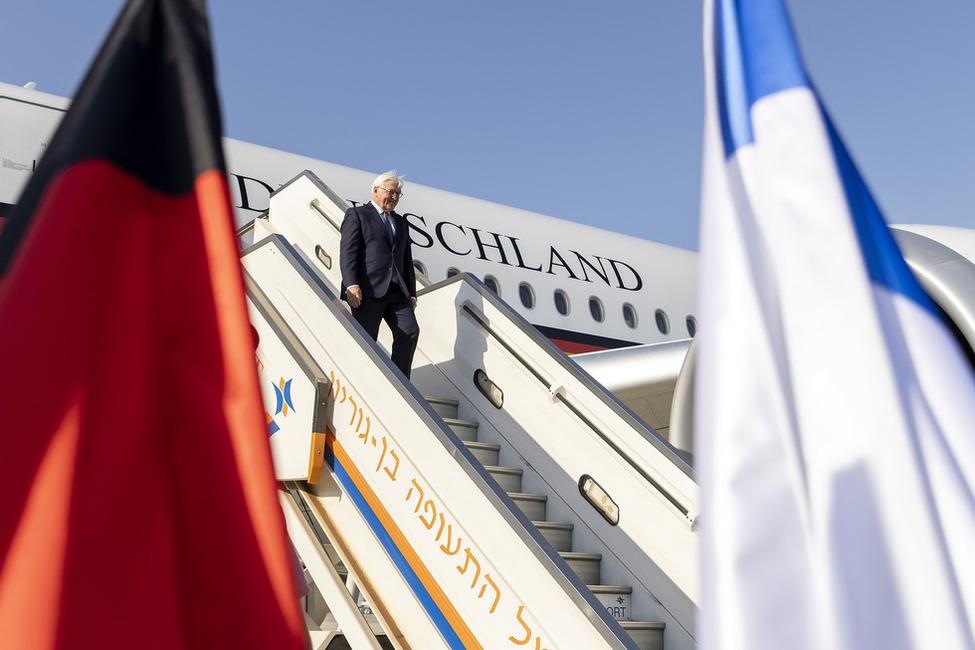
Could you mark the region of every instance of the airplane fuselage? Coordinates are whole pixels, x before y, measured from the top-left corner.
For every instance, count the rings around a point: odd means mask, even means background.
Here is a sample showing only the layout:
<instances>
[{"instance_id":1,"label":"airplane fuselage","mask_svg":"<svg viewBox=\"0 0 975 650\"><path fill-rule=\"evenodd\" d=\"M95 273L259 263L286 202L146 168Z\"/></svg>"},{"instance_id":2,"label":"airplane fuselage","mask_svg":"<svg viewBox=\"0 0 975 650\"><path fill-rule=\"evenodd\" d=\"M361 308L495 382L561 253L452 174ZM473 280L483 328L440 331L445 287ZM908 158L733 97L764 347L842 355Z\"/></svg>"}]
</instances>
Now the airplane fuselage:
<instances>
[{"instance_id":1,"label":"airplane fuselage","mask_svg":"<svg viewBox=\"0 0 975 650\"><path fill-rule=\"evenodd\" d=\"M687 338L696 332L697 257L694 252L412 183L407 179L406 192L398 210L408 218L417 266L433 283L461 272L471 273L487 284L560 347L570 353ZM266 212L271 193L307 168L352 205L369 200L372 181L380 170L367 172L232 139L225 139L229 183L238 228ZM0 204L15 204L69 103L67 99L0 83Z\"/></svg>"}]
</instances>

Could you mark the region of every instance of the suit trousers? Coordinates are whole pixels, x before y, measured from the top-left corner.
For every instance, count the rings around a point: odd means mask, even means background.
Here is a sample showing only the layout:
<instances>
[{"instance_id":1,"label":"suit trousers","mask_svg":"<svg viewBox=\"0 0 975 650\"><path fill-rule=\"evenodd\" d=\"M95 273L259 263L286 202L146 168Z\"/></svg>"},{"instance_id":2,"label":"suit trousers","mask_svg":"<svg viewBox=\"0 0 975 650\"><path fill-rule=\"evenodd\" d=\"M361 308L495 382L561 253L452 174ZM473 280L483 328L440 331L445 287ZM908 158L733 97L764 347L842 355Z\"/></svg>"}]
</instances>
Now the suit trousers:
<instances>
[{"instance_id":1,"label":"suit trousers","mask_svg":"<svg viewBox=\"0 0 975 650\"><path fill-rule=\"evenodd\" d=\"M354 318L373 340L377 339L381 322L385 321L390 328L393 336L393 342L390 356L393 363L400 369L407 379L410 378L412 363L418 340L419 328L411 301L393 284L385 296L378 298L363 297L360 306L351 310Z\"/></svg>"}]
</instances>

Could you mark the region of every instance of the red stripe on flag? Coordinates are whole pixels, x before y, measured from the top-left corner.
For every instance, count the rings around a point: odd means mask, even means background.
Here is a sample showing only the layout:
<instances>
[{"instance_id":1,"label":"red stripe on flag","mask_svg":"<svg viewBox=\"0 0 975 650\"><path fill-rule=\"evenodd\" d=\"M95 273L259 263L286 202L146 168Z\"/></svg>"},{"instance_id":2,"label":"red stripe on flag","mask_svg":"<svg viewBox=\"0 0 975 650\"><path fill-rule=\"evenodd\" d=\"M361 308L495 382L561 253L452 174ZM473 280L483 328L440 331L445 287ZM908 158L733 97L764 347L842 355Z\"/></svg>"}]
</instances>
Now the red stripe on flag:
<instances>
[{"instance_id":1,"label":"red stripe on flag","mask_svg":"<svg viewBox=\"0 0 975 650\"><path fill-rule=\"evenodd\" d=\"M31 648L182 647L304 647L302 625L275 488L225 181L216 170L200 176L195 193L184 197L163 196L107 162L91 161L75 165L49 183L0 293L0 412L5 417L0 437L0 554L0 639L24 639Z\"/></svg>"}]
</instances>

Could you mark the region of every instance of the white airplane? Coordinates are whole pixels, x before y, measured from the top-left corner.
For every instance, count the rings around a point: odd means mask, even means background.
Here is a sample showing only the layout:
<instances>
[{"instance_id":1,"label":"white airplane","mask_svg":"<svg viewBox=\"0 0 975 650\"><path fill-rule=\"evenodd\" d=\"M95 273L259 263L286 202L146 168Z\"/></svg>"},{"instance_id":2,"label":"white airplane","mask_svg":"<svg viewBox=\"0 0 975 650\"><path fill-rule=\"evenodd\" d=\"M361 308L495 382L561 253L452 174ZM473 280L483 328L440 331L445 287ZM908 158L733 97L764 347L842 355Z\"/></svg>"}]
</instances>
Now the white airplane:
<instances>
[{"instance_id":1,"label":"white airplane","mask_svg":"<svg viewBox=\"0 0 975 650\"><path fill-rule=\"evenodd\" d=\"M604 368L594 359L576 358L618 396L622 386L657 381L640 371L638 378L619 378L627 374L625 358L638 359L637 346L686 341L696 334L697 256L695 252L408 182L399 208L409 220L417 269L433 283L464 271L478 277L567 354L619 349L612 363ZM227 138L225 142L229 183L240 228L268 210L270 194L306 169L311 171L351 204L369 200L371 182L380 170L364 171ZM949 317L970 349L975 348L975 300L968 275L975 257L975 230L929 226L897 226L894 231L907 259L924 286ZM16 202L67 107L70 100L35 90L32 83L23 88L0 82L0 218Z\"/></svg>"},{"instance_id":2,"label":"white airplane","mask_svg":"<svg viewBox=\"0 0 975 650\"><path fill-rule=\"evenodd\" d=\"M434 282L463 271L477 276L566 352L573 353L690 338L698 327L694 316L697 276L696 253L681 249L407 182L406 192L398 208L409 219L417 268ZM378 171L362 171L227 138L225 142L231 192L235 201L237 225L242 226L267 210L270 193L307 168L351 204L369 200L371 183ZM0 156L0 204L14 204L70 101L34 90L0 83Z\"/></svg>"}]
</instances>

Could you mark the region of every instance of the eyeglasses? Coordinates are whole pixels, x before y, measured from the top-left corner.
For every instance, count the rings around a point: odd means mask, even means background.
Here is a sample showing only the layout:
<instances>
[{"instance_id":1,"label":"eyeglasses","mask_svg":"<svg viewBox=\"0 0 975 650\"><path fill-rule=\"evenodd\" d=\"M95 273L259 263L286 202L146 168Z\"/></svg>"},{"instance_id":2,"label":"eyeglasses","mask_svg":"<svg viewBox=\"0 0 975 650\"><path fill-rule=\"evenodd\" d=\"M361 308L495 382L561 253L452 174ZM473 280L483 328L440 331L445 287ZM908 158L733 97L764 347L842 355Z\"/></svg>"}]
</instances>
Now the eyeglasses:
<instances>
[{"instance_id":1,"label":"eyeglasses","mask_svg":"<svg viewBox=\"0 0 975 650\"><path fill-rule=\"evenodd\" d=\"M376 188L382 190L391 196L396 197L400 197L404 194L399 190L391 190L380 186L380 187Z\"/></svg>"}]
</instances>

